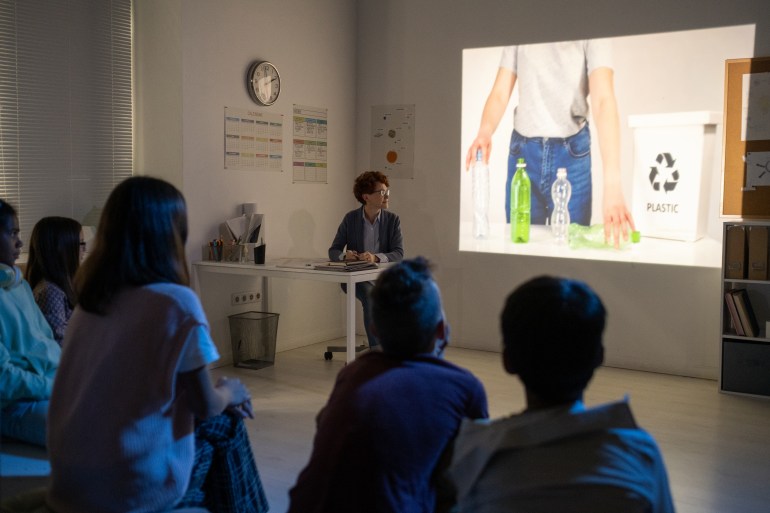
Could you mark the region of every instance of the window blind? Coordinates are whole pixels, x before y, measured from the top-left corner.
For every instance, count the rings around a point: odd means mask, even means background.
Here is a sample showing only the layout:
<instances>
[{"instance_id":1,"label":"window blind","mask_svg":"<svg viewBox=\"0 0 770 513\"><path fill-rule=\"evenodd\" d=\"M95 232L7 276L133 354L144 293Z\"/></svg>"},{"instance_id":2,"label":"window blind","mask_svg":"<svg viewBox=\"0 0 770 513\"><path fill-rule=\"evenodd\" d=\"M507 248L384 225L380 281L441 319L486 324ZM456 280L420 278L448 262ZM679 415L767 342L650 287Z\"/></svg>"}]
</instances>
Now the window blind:
<instances>
[{"instance_id":1,"label":"window blind","mask_svg":"<svg viewBox=\"0 0 770 513\"><path fill-rule=\"evenodd\" d=\"M132 21L131 0L0 0L0 196L17 208L23 238L27 241L33 226L41 217L52 215L71 217L87 225L95 225L105 201L114 186L133 173L132 52Z\"/></svg>"}]
</instances>

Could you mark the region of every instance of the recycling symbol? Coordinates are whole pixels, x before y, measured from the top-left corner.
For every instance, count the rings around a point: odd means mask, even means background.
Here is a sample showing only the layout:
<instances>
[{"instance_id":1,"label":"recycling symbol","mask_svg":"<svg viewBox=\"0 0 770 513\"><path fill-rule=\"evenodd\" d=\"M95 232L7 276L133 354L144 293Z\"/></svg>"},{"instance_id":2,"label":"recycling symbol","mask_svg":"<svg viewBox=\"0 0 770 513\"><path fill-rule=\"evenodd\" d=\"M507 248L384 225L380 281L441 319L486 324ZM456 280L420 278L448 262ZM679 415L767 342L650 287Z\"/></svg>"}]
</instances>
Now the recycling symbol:
<instances>
[{"instance_id":1,"label":"recycling symbol","mask_svg":"<svg viewBox=\"0 0 770 513\"><path fill-rule=\"evenodd\" d=\"M669 153L659 153L655 160L656 163L650 167L649 180L654 190L659 192L661 189L666 193L675 189L679 179L679 172L675 165L676 161Z\"/></svg>"}]
</instances>

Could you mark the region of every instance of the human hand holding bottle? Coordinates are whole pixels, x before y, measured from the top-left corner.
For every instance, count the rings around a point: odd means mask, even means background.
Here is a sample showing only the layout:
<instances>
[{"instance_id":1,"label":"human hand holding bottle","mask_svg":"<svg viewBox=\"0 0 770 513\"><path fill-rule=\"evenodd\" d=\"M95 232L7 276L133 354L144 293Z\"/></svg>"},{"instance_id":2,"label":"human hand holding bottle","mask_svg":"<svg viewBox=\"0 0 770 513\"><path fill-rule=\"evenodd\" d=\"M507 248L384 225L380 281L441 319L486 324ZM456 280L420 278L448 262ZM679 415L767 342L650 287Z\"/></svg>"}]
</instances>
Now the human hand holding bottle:
<instances>
[{"instance_id":1,"label":"human hand holding bottle","mask_svg":"<svg viewBox=\"0 0 770 513\"><path fill-rule=\"evenodd\" d=\"M466 173L470 168L471 164L476 160L477 151L480 149L482 153L482 159L485 164L488 164L491 148L491 136L489 136L479 133L469 148L466 157L466 163L465 167Z\"/></svg>"}]
</instances>

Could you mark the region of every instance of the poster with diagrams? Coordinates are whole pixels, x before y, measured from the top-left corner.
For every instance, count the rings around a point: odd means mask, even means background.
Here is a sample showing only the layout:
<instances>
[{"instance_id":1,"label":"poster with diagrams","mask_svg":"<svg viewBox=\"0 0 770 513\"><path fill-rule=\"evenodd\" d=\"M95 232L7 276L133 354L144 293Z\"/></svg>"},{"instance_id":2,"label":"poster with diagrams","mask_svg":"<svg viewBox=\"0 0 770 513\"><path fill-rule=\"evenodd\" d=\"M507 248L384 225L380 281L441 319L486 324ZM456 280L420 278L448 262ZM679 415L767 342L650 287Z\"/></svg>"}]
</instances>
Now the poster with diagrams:
<instances>
[{"instance_id":1,"label":"poster with diagrams","mask_svg":"<svg viewBox=\"0 0 770 513\"><path fill-rule=\"evenodd\" d=\"M371 135L371 169L381 171L390 177L405 178L413 178L414 141L415 135L415 105L393 105L391 106L373 106L371 113L372 124Z\"/></svg>"},{"instance_id":2,"label":"poster with diagrams","mask_svg":"<svg viewBox=\"0 0 770 513\"><path fill-rule=\"evenodd\" d=\"M770 72L750 73L742 75L741 141L755 141L770 140Z\"/></svg>"},{"instance_id":3,"label":"poster with diagrams","mask_svg":"<svg viewBox=\"0 0 770 513\"><path fill-rule=\"evenodd\" d=\"M327 184L328 151L327 147L328 125L328 109L324 108L299 105L295 104L293 108L293 156L292 161L293 183L306 183Z\"/></svg>"},{"instance_id":4,"label":"poster with diagrams","mask_svg":"<svg viewBox=\"0 0 770 513\"><path fill-rule=\"evenodd\" d=\"M254 110L225 107L225 148L224 165L225 169L265 171L283 171L283 115L259 112Z\"/></svg>"}]
</instances>

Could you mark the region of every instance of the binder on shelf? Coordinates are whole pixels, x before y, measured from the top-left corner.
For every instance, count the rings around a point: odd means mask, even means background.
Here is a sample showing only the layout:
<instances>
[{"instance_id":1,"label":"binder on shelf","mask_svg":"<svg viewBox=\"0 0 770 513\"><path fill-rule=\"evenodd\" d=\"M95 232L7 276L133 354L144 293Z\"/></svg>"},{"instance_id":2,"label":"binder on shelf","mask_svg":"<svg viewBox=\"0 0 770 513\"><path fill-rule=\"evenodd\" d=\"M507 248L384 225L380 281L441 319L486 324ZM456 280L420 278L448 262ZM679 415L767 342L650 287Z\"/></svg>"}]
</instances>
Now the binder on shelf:
<instances>
[{"instance_id":1,"label":"binder on shelf","mask_svg":"<svg viewBox=\"0 0 770 513\"><path fill-rule=\"evenodd\" d=\"M731 323L737 335L741 336L745 336L745 332L741 323L732 294L732 291L727 291L725 294L725 301L727 305L730 316Z\"/></svg>"},{"instance_id":2,"label":"binder on shelf","mask_svg":"<svg viewBox=\"0 0 770 513\"><path fill-rule=\"evenodd\" d=\"M736 289L729 292L733 297L735 305L745 336L754 337L759 337L759 327L752 307L746 289Z\"/></svg>"},{"instance_id":3,"label":"binder on shelf","mask_svg":"<svg viewBox=\"0 0 770 513\"><path fill-rule=\"evenodd\" d=\"M755 226L753 225L748 227L748 254L747 275L748 279L755 280L768 280L768 228L765 226Z\"/></svg>"},{"instance_id":4,"label":"binder on shelf","mask_svg":"<svg viewBox=\"0 0 770 513\"><path fill-rule=\"evenodd\" d=\"M746 239L745 226L741 225L727 225L725 239L725 279L746 279Z\"/></svg>"}]
</instances>

